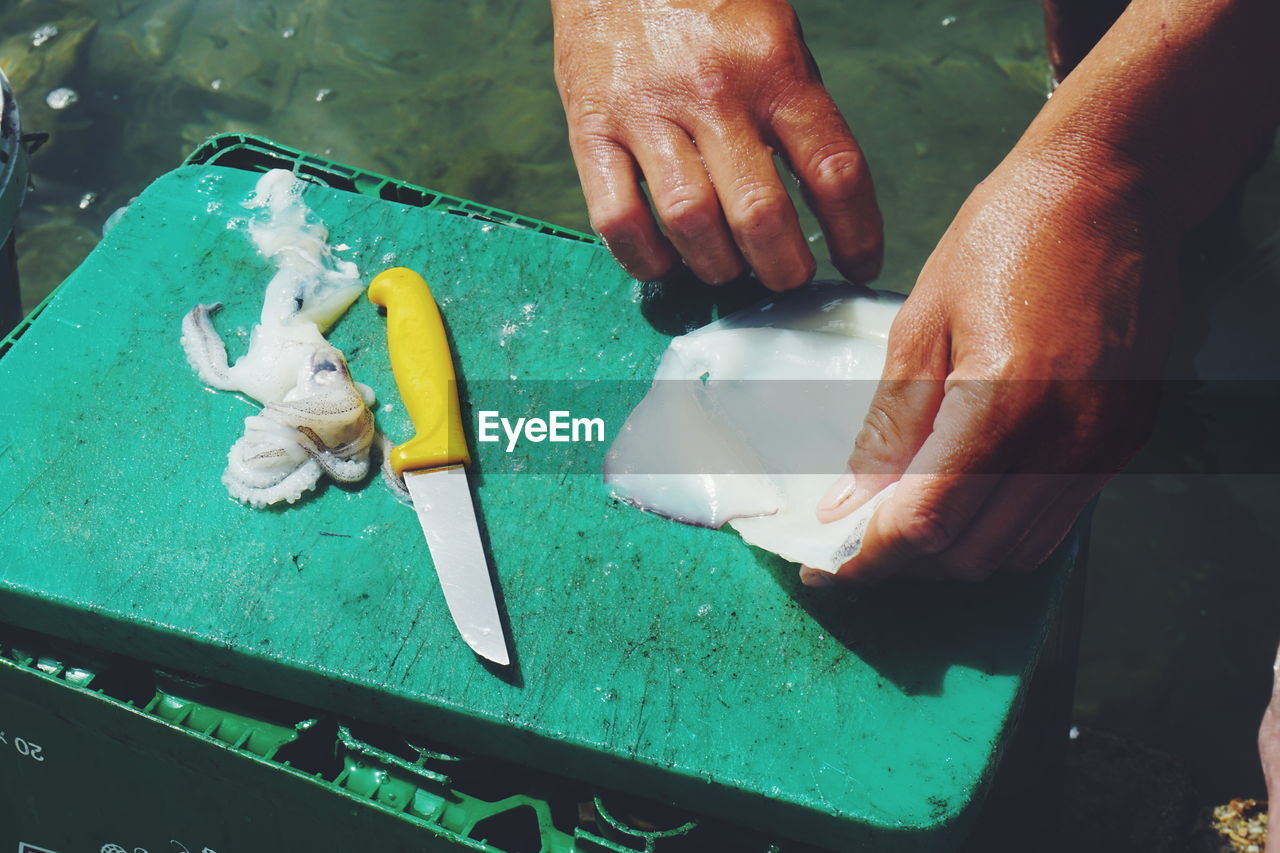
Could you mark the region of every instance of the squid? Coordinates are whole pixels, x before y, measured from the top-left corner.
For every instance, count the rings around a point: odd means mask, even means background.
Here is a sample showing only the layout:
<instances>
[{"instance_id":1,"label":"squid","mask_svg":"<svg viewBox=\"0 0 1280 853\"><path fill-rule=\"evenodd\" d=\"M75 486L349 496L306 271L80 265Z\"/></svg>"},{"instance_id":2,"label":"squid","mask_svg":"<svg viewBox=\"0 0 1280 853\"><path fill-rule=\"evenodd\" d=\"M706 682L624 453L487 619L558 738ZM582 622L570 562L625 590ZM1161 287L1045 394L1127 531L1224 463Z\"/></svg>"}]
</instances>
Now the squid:
<instances>
[{"instance_id":1,"label":"squid","mask_svg":"<svg viewBox=\"0 0 1280 853\"><path fill-rule=\"evenodd\" d=\"M718 529L727 523L748 543L807 566L833 572L860 550L869 517L894 487L888 487L858 511L839 521L824 524L816 518L816 504L842 471L870 405L884 362L889 329L902 297L841 283L821 282L750 307L673 340L662 357L649 392L630 415L605 456L604 479L615 496L639 508L688 524Z\"/></svg>"},{"instance_id":2,"label":"squid","mask_svg":"<svg viewBox=\"0 0 1280 853\"><path fill-rule=\"evenodd\" d=\"M245 433L232 445L221 481L233 498L255 507L297 501L325 475L343 483L358 482L367 475L376 434L371 407L375 400L371 388L354 380L343 355L323 335L365 289L355 264L335 257L327 242L327 230L302 199L302 182L286 169L265 172L245 206L254 213L247 230L256 247L277 269L267 286L259 322L251 331L248 351L231 366L224 342L211 321L222 303L198 303L182 320L181 344L190 366L208 387L245 394L262 405L261 412L245 419Z\"/></svg>"}]
</instances>

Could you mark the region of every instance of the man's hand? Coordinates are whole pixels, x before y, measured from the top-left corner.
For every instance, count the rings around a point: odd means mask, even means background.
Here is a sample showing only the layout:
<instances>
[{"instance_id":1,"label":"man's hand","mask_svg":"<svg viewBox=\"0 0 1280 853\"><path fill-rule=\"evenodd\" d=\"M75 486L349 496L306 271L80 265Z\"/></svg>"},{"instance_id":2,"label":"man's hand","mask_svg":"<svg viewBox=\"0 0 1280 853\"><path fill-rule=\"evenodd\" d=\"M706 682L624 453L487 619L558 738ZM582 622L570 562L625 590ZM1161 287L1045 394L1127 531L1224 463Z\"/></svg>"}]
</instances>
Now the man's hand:
<instances>
[{"instance_id":1,"label":"man's hand","mask_svg":"<svg viewBox=\"0 0 1280 853\"><path fill-rule=\"evenodd\" d=\"M874 579L888 574L980 580L1002 567L1028 571L1044 560L1059 543L1084 505L1138 448L1152 424L1173 321L1173 241L1159 216L1135 203L1122 175L1087 171L1066 160L1016 152L970 196L934 252L891 329L883 378L849 464L855 488L838 488L818 514L824 521L844 516L898 478L900 485L871 518L860 553L840 570L847 578Z\"/></svg>"},{"instance_id":2,"label":"man's hand","mask_svg":"<svg viewBox=\"0 0 1280 853\"><path fill-rule=\"evenodd\" d=\"M667 273L681 258L701 280L719 284L752 269L766 286L780 291L811 279L816 265L772 158L776 151L787 161L822 226L834 265L849 279L863 283L878 275L883 251L882 225L867 164L850 130L822 84L792 8L781 0L553 0L557 81L567 115L570 140L593 226L622 265L636 278L653 281ZM646 182L662 229L656 225L640 183Z\"/></svg>"},{"instance_id":3,"label":"man's hand","mask_svg":"<svg viewBox=\"0 0 1280 853\"><path fill-rule=\"evenodd\" d=\"M981 579L1002 567L1031 569L1051 552L1090 497L1125 463L1151 427L1171 332L1176 245L1186 230L1203 220L1245 174L1280 122L1280 57L1268 40L1280 24L1280 6L1268 0L1209 0L1193 3L1132 0L1120 18L1053 95L1003 164L973 192L927 263L890 333L884 378L850 461L852 476L836 483L817 512L826 520L849 514L889 482L902 481L871 517L860 552L840 570L844 577L868 579L890 574ZM830 577L804 570L806 581Z\"/></svg>"}]
</instances>

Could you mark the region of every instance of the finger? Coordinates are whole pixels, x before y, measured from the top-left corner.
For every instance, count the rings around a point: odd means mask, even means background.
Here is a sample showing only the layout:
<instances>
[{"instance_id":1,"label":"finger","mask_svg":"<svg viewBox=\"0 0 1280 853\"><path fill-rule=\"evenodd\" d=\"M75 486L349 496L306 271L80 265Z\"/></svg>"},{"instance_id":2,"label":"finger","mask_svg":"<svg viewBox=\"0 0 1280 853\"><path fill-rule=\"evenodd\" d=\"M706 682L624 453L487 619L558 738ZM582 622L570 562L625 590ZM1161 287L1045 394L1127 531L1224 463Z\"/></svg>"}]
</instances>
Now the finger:
<instances>
[{"instance_id":1,"label":"finger","mask_svg":"<svg viewBox=\"0 0 1280 853\"><path fill-rule=\"evenodd\" d=\"M654 207L669 239L693 273L706 283L717 284L734 279L746 272L746 263L733 240L721 209L719 200L696 148L683 129L672 125L667 133L635 140L632 149L645 178Z\"/></svg>"},{"instance_id":2,"label":"finger","mask_svg":"<svg viewBox=\"0 0 1280 853\"><path fill-rule=\"evenodd\" d=\"M943 384L941 380L882 380L877 388L845 473L824 496L817 508L818 520L827 523L846 517L900 477L906 470L915 454L927 439L941 401Z\"/></svg>"},{"instance_id":3,"label":"finger","mask_svg":"<svg viewBox=\"0 0 1280 853\"><path fill-rule=\"evenodd\" d=\"M941 554L961 538L1020 453L1015 431L1002 422L1019 418L1001 407L999 383L973 380L951 383L941 403L932 430L908 466L894 492L871 517L860 551L839 570L844 576L879 575L909 563Z\"/></svg>"},{"instance_id":4,"label":"finger","mask_svg":"<svg viewBox=\"0 0 1280 853\"><path fill-rule=\"evenodd\" d=\"M902 475L930 433L944 395L944 380L948 358L948 341L936 328L937 324L928 311L912 311L904 306L890 329L885 365L851 455L846 473L834 483L817 506L817 519L827 523L846 517Z\"/></svg>"},{"instance_id":5,"label":"finger","mask_svg":"<svg viewBox=\"0 0 1280 853\"><path fill-rule=\"evenodd\" d=\"M984 474L915 475L906 473L899 482L897 490L872 516L860 551L840 568L839 575L851 578L885 576L904 566L939 554L959 538L1000 479L998 475Z\"/></svg>"},{"instance_id":6,"label":"finger","mask_svg":"<svg viewBox=\"0 0 1280 853\"><path fill-rule=\"evenodd\" d=\"M1074 477L1058 474L1015 473L1004 477L996 487L973 521L951 546L932 560L932 570L940 576L971 581L985 580L1000 569L1009 565L1015 549L1024 539L1037 533L1049 510L1075 481Z\"/></svg>"},{"instance_id":7,"label":"finger","mask_svg":"<svg viewBox=\"0 0 1280 853\"><path fill-rule=\"evenodd\" d=\"M1104 485L1108 478L1100 476L1078 477L1050 507L1045 510L1035 524L1015 546L1006 560L1006 567L1012 572L1029 572L1043 564L1066 537L1081 512Z\"/></svg>"},{"instance_id":8,"label":"finger","mask_svg":"<svg viewBox=\"0 0 1280 853\"><path fill-rule=\"evenodd\" d=\"M772 290L784 290L800 286L811 279L816 269L816 264L800 229L798 216L775 168L770 150L754 128L741 122L720 122L698 126L695 138L736 244L760 281Z\"/></svg>"},{"instance_id":9,"label":"finger","mask_svg":"<svg viewBox=\"0 0 1280 853\"><path fill-rule=\"evenodd\" d=\"M1041 524L1045 516L1055 516L1051 510L1076 478L1063 475L1028 474L1011 474L1000 479L970 525L954 544L936 556L926 556L865 568L857 572L845 571L840 578L862 582L876 581L890 575L913 580L951 579L973 581L985 580L1002 568L1019 569L1012 556L1019 543L1042 532ZM800 573L802 582L810 586L826 586L836 582L833 576L819 569L804 567ZM1044 539L1050 552L1061 539L1047 534ZM1056 519L1050 517L1049 524L1057 524ZM1042 560L1025 568L1034 568Z\"/></svg>"},{"instance_id":10,"label":"finger","mask_svg":"<svg viewBox=\"0 0 1280 853\"><path fill-rule=\"evenodd\" d=\"M883 260L883 225L869 168L860 148L838 108L824 88L816 85L803 88L795 98L780 105L772 117L772 129L780 148L800 183L804 196L820 222L834 266L851 281L864 284L878 277Z\"/></svg>"},{"instance_id":11,"label":"finger","mask_svg":"<svg viewBox=\"0 0 1280 853\"><path fill-rule=\"evenodd\" d=\"M659 230L650 212L648 201L639 186L640 173L635 160L619 142L601 133L590 133L571 123L570 143L588 208L591 225L609 250L629 274L642 281L657 280L678 263L676 252Z\"/></svg>"}]
</instances>

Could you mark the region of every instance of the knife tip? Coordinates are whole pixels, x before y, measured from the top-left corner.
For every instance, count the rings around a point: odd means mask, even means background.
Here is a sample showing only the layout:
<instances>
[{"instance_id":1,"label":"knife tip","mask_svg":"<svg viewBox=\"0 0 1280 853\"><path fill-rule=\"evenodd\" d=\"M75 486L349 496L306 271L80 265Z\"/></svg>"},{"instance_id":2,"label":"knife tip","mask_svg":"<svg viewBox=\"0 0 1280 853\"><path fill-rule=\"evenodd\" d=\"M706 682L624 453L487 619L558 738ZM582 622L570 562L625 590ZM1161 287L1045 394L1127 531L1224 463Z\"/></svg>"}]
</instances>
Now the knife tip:
<instances>
[{"instance_id":1,"label":"knife tip","mask_svg":"<svg viewBox=\"0 0 1280 853\"><path fill-rule=\"evenodd\" d=\"M510 659L505 639L500 633L495 637L487 631L478 637L464 634L463 639L475 654L488 661L503 666L510 666Z\"/></svg>"}]
</instances>

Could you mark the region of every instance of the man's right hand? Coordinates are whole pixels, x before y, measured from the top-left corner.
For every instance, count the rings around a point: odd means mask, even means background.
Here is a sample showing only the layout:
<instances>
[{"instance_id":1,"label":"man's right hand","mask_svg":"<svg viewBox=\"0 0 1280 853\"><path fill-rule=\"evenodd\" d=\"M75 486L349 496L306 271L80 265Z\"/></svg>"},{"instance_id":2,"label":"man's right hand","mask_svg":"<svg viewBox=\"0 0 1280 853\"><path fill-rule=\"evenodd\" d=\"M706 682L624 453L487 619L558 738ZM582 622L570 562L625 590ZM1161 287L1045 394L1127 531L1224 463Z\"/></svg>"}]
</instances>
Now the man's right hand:
<instances>
[{"instance_id":1,"label":"man's right hand","mask_svg":"<svg viewBox=\"0 0 1280 853\"><path fill-rule=\"evenodd\" d=\"M570 140L593 226L622 265L637 279L652 280L664 276L681 259L702 281L726 282L751 269L767 287L782 291L811 279L816 266L794 209L772 160L775 151L787 161L821 224L836 268L854 282L867 282L879 273L883 251L882 225L867 164L844 119L823 86L792 8L781 0L554 0L556 77L567 116ZM639 182L646 181L661 227L655 222Z\"/></svg>"}]
</instances>

